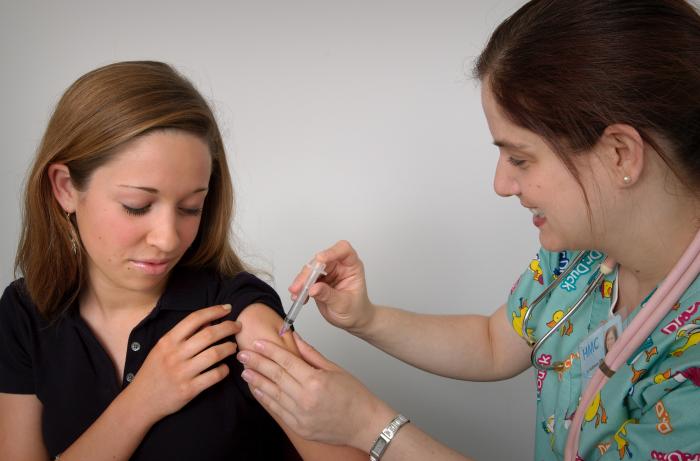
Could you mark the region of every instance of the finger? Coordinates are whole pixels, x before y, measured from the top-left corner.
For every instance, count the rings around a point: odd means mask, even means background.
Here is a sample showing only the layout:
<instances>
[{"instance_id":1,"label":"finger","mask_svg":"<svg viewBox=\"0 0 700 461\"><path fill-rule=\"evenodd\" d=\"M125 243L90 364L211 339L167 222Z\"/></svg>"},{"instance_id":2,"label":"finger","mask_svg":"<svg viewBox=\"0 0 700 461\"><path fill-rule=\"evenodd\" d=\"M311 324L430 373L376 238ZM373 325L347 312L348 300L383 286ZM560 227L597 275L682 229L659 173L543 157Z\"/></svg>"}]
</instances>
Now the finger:
<instances>
[{"instance_id":1,"label":"finger","mask_svg":"<svg viewBox=\"0 0 700 461\"><path fill-rule=\"evenodd\" d=\"M295 401L279 386L272 381L268 379L263 375L247 367L243 372L241 376L248 384L254 393L256 389L267 395L271 399L275 401L281 408L294 414L296 411L297 406Z\"/></svg>"},{"instance_id":2,"label":"finger","mask_svg":"<svg viewBox=\"0 0 700 461\"><path fill-rule=\"evenodd\" d=\"M190 359L186 365L189 376L195 376L201 373L227 357L233 355L237 349L237 345L230 341L226 341L226 342L209 347Z\"/></svg>"},{"instance_id":3,"label":"finger","mask_svg":"<svg viewBox=\"0 0 700 461\"><path fill-rule=\"evenodd\" d=\"M223 322L204 327L184 342L181 351L183 358L189 358L193 357L218 341L236 334L241 331L241 326L239 322L228 320L223 321Z\"/></svg>"},{"instance_id":4,"label":"finger","mask_svg":"<svg viewBox=\"0 0 700 461\"><path fill-rule=\"evenodd\" d=\"M317 282L309 288L309 297L314 298L315 302L328 303L332 295L335 290L326 283L322 282Z\"/></svg>"},{"instance_id":5,"label":"finger","mask_svg":"<svg viewBox=\"0 0 700 461\"><path fill-rule=\"evenodd\" d=\"M179 342L185 340L191 336L205 325L226 315L230 314L231 310L231 304L218 305L200 309L190 314L173 327L166 335L167 336Z\"/></svg>"},{"instance_id":6,"label":"finger","mask_svg":"<svg viewBox=\"0 0 700 461\"><path fill-rule=\"evenodd\" d=\"M349 242L345 240L341 240L331 247L316 254L315 259L327 265L330 263L341 263L345 265L351 265L359 262L359 258L356 252Z\"/></svg>"},{"instance_id":7,"label":"finger","mask_svg":"<svg viewBox=\"0 0 700 461\"><path fill-rule=\"evenodd\" d=\"M228 365L222 364L217 367L200 374L193 378L191 382L191 387L193 394L191 398L193 398L201 392L223 380L230 372Z\"/></svg>"},{"instance_id":8,"label":"finger","mask_svg":"<svg viewBox=\"0 0 700 461\"><path fill-rule=\"evenodd\" d=\"M331 280L334 276L335 268L337 264L352 265L359 263L359 258L356 252L347 240L341 240L331 247L316 254L314 259L325 264L325 270L328 274L320 279ZM306 265L299 274L295 278L289 289L292 294L292 299L296 299L310 270Z\"/></svg>"},{"instance_id":9,"label":"finger","mask_svg":"<svg viewBox=\"0 0 700 461\"><path fill-rule=\"evenodd\" d=\"M297 396L301 390L301 382L288 371L288 368L294 370L302 365L310 369L303 361L294 355L284 350L287 354L286 358L278 359L284 362L292 358L299 362L296 367L285 364L285 367L273 359L255 351L241 351L236 358L244 364L246 368L255 371L268 379L278 386L286 393L293 397ZM271 342L266 345L271 345Z\"/></svg>"},{"instance_id":10,"label":"finger","mask_svg":"<svg viewBox=\"0 0 700 461\"><path fill-rule=\"evenodd\" d=\"M298 426L299 428L298 421L294 415L281 405L269 395L260 389L258 388L253 388L252 391L253 395L256 399L265 409L269 413L275 415L282 420L284 424L299 434Z\"/></svg>"},{"instance_id":11,"label":"finger","mask_svg":"<svg viewBox=\"0 0 700 461\"><path fill-rule=\"evenodd\" d=\"M284 377L288 376L297 382L297 384L306 382L311 376L316 371L300 358L290 352L285 348L270 341L258 340L253 343L255 350L260 356L268 358L270 360L263 360L259 359L253 354L250 355L255 361L253 368L279 384L274 376ZM280 367L285 373L279 370L274 367ZM251 366L249 361L246 365Z\"/></svg>"},{"instance_id":12,"label":"finger","mask_svg":"<svg viewBox=\"0 0 700 461\"><path fill-rule=\"evenodd\" d=\"M339 368L336 364L330 361L324 356L318 352L315 348L307 343L295 332L293 332L293 337L298 349L299 349L301 356L308 364L320 369L331 370L338 370Z\"/></svg>"},{"instance_id":13,"label":"finger","mask_svg":"<svg viewBox=\"0 0 700 461\"><path fill-rule=\"evenodd\" d=\"M309 274L311 270L306 264L302 269L297 275L292 283L288 289L292 295L292 299L295 300L302 288L305 281Z\"/></svg>"}]
</instances>

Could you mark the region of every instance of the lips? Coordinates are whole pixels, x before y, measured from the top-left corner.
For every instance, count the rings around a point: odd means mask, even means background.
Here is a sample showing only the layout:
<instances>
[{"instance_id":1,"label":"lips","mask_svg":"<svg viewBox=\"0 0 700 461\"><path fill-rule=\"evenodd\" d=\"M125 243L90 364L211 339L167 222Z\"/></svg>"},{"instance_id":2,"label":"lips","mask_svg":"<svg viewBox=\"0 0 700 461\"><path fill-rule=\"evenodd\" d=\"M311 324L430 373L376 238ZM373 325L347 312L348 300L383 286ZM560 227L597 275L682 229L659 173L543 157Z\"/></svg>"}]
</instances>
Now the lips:
<instances>
[{"instance_id":1,"label":"lips","mask_svg":"<svg viewBox=\"0 0 700 461\"><path fill-rule=\"evenodd\" d=\"M533 215L533 224L538 228L542 226L546 221L545 215L543 211L537 208L531 207L527 207L531 212Z\"/></svg>"},{"instance_id":2,"label":"lips","mask_svg":"<svg viewBox=\"0 0 700 461\"><path fill-rule=\"evenodd\" d=\"M160 259L156 260L152 259L145 260L130 260L131 264L138 269L146 274L151 275L161 275L168 271L170 260L168 259Z\"/></svg>"}]
</instances>

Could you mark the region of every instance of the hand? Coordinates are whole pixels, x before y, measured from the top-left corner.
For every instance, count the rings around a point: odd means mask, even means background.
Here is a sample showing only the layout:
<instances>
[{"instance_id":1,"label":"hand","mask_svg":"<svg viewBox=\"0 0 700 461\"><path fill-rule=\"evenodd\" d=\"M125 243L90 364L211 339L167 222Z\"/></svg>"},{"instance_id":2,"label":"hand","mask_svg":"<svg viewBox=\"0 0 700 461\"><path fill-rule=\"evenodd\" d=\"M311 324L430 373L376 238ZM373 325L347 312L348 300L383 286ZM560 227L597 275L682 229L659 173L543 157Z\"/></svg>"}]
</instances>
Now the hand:
<instances>
[{"instance_id":1,"label":"hand","mask_svg":"<svg viewBox=\"0 0 700 461\"><path fill-rule=\"evenodd\" d=\"M363 264L355 251L347 241L340 241L330 248L318 253L314 259L325 264L327 274L323 277L309 289L309 296L314 298L320 312L328 322L338 327L349 330L354 333L361 332L371 321L375 310L368 298ZM306 266L297 276L289 289L294 300L301 289L310 269Z\"/></svg>"},{"instance_id":2,"label":"hand","mask_svg":"<svg viewBox=\"0 0 700 461\"><path fill-rule=\"evenodd\" d=\"M137 397L141 409L155 422L178 410L204 390L224 379L229 373L228 365L223 364L211 369L210 367L236 352L236 344L229 340L216 344L220 340L234 335L241 330L240 323L228 320L212 325L211 323L231 313L231 305L218 305L195 311L182 320L161 338L145 359L144 363L127 389L132 395Z\"/></svg>"},{"instance_id":3,"label":"hand","mask_svg":"<svg viewBox=\"0 0 700 461\"><path fill-rule=\"evenodd\" d=\"M326 443L348 445L367 451L383 424L393 418L395 412L375 396L360 382L344 370L328 360L300 338L297 334L292 333L303 360L278 345L265 341L255 341L254 346L256 351L241 351L237 357L244 365L243 379L249 383L257 400L270 412L275 414L290 428L304 438Z\"/></svg>"}]
</instances>

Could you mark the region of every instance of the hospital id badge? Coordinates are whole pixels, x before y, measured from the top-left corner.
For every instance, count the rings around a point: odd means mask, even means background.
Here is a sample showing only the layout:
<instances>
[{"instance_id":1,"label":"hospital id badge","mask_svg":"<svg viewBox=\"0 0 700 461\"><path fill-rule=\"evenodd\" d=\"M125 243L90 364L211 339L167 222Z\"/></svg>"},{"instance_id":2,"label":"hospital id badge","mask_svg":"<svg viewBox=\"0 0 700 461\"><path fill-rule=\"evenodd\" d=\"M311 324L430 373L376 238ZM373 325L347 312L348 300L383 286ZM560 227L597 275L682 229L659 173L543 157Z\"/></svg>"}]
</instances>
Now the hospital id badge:
<instances>
[{"instance_id":1,"label":"hospital id badge","mask_svg":"<svg viewBox=\"0 0 700 461\"><path fill-rule=\"evenodd\" d=\"M581 371L582 389L584 389L612 345L617 339L622 331L622 323L620 315L614 315L592 332L579 346L579 354L581 366Z\"/></svg>"}]
</instances>

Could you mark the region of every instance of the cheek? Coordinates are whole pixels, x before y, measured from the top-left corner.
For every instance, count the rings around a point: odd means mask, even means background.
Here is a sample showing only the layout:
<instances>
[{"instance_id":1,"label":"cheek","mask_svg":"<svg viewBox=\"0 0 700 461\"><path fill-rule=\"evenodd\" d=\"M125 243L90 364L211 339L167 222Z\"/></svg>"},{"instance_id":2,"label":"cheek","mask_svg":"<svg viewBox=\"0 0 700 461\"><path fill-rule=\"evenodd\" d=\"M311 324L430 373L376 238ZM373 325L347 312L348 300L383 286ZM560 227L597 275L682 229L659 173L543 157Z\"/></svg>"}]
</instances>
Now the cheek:
<instances>
[{"instance_id":1,"label":"cheek","mask_svg":"<svg viewBox=\"0 0 700 461\"><path fill-rule=\"evenodd\" d=\"M179 232L182 242L184 248L188 248L192 243L197 235L201 221L201 217L196 219L190 219L186 220L180 225Z\"/></svg>"},{"instance_id":2,"label":"cheek","mask_svg":"<svg viewBox=\"0 0 700 461\"><path fill-rule=\"evenodd\" d=\"M138 224L135 220L129 218L126 214L107 209L102 209L94 213L87 213L79 223L80 225L81 237L86 245L92 246L87 250L93 250L102 253L110 253L122 248L132 245L140 239L141 233Z\"/></svg>"}]
</instances>

